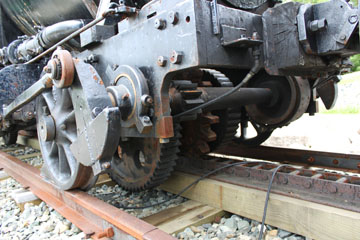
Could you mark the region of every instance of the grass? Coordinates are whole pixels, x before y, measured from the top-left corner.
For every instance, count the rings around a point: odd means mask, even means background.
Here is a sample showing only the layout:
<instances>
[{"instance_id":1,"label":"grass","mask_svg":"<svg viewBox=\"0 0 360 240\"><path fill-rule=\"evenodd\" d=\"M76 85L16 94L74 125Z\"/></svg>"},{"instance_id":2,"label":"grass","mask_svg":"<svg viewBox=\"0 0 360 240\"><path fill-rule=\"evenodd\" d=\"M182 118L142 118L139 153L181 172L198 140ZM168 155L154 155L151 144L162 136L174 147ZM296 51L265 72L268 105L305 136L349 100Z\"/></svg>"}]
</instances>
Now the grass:
<instances>
[{"instance_id":1,"label":"grass","mask_svg":"<svg viewBox=\"0 0 360 240\"><path fill-rule=\"evenodd\" d=\"M359 114L360 112L360 107L358 106L346 106L342 107L336 107L332 109L328 110L324 109L326 108L321 108L320 111L320 113L327 114Z\"/></svg>"},{"instance_id":2,"label":"grass","mask_svg":"<svg viewBox=\"0 0 360 240\"><path fill-rule=\"evenodd\" d=\"M344 75L342 75L342 79L339 83L340 85L344 85L352 83L356 81L360 81L360 70L359 72L355 72Z\"/></svg>"}]
</instances>

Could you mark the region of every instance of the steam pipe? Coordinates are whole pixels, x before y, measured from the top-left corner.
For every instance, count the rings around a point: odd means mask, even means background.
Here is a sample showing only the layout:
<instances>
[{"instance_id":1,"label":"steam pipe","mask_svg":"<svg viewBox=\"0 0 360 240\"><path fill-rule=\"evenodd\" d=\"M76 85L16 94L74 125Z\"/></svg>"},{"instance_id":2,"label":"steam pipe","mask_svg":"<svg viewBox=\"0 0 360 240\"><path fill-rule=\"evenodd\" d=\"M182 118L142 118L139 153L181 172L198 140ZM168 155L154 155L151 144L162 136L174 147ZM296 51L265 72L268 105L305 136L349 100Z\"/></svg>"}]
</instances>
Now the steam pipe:
<instances>
[{"instance_id":1,"label":"steam pipe","mask_svg":"<svg viewBox=\"0 0 360 240\"><path fill-rule=\"evenodd\" d=\"M45 50L50 48L59 41L69 35L75 32L85 26L86 22L83 20L70 20L54 24L45 28L39 33L35 36L31 37L25 37L21 39L16 40L10 44L7 48L3 49L0 53L0 59L4 61L1 62L5 65L9 62L13 64L22 63L28 61Z\"/></svg>"}]
</instances>

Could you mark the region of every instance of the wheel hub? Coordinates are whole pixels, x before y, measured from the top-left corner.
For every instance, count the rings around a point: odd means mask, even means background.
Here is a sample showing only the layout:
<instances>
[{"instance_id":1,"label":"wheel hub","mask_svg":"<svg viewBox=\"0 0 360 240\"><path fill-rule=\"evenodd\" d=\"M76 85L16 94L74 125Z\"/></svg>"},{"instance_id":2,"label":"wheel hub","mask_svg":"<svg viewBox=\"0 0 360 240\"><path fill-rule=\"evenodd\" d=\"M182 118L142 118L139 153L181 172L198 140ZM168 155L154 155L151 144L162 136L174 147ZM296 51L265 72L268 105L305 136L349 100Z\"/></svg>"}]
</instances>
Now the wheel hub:
<instances>
[{"instance_id":1,"label":"wheel hub","mask_svg":"<svg viewBox=\"0 0 360 240\"><path fill-rule=\"evenodd\" d=\"M39 122L40 136L41 140L46 142L49 141L53 141L55 138L55 125L53 117L51 115L47 115L40 118Z\"/></svg>"}]
</instances>

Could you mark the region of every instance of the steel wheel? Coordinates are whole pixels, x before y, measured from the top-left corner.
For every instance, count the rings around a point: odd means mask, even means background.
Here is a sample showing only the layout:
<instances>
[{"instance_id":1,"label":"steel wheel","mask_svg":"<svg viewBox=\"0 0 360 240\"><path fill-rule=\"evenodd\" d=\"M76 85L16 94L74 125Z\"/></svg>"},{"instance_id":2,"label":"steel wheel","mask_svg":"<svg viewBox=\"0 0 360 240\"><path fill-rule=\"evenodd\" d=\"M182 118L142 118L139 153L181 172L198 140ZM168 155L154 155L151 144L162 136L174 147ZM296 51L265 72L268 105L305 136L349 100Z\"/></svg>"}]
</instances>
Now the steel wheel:
<instances>
[{"instance_id":1,"label":"steel wheel","mask_svg":"<svg viewBox=\"0 0 360 240\"><path fill-rule=\"evenodd\" d=\"M271 129L263 125L261 125L249 119L245 110L243 109L242 108L240 127L240 136L236 138L234 138L234 141L239 144L247 146L257 146L261 144L267 140L271 135L273 131L273 129ZM248 134L252 130L253 134Z\"/></svg>"},{"instance_id":2,"label":"steel wheel","mask_svg":"<svg viewBox=\"0 0 360 240\"><path fill-rule=\"evenodd\" d=\"M69 88L60 89L53 87L53 90L43 93L37 100L36 112L37 114L37 124L38 136L43 157L45 164L43 171L46 176L59 188L65 190L76 188L88 188L91 184L93 179L92 168L81 165L74 157L70 149L71 142L74 142L77 137L77 131L75 117L75 113L72 102Z\"/></svg>"}]
</instances>

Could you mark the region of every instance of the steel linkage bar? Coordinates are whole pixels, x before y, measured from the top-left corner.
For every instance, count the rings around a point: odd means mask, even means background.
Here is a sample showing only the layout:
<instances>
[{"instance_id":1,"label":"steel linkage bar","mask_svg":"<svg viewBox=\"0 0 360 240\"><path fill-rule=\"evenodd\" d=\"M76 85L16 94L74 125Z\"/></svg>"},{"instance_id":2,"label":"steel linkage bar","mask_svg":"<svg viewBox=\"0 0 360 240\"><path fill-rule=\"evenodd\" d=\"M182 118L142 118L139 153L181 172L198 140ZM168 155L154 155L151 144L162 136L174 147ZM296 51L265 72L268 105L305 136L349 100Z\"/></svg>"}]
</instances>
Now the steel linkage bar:
<instances>
[{"instance_id":1,"label":"steel linkage bar","mask_svg":"<svg viewBox=\"0 0 360 240\"><path fill-rule=\"evenodd\" d=\"M23 162L18 159L3 152L0 152L0 168L2 168L12 177L24 186L29 188L37 196L82 230L87 236L96 239L104 239L108 238L117 239L132 239L131 237L136 239L159 240L170 240L174 238L155 227L129 214L79 190L63 191L58 189L50 183L44 181L38 169Z\"/></svg>"}]
</instances>

